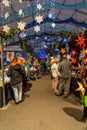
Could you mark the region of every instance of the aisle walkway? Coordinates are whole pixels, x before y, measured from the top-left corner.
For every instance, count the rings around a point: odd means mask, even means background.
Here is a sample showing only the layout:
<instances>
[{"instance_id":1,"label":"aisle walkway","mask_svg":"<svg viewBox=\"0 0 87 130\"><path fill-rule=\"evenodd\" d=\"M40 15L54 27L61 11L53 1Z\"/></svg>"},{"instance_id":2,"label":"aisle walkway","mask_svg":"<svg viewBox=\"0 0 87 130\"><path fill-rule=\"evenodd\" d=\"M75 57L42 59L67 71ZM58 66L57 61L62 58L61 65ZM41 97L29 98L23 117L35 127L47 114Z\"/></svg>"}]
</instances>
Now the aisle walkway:
<instances>
[{"instance_id":1,"label":"aisle walkway","mask_svg":"<svg viewBox=\"0 0 87 130\"><path fill-rule=\"evenodd\" d=\"M54 95L51 89L51 84L50 77L48 76L43 76L42 78L37 81L30 81L32 84L31 90L26 93L26 95L30 94L30 97L26 97L24 102L18 105L15 105L13 101L10 104L7 110L0 110L0 130L87 130L87 121L86 123L82 123L80 120L82 115L82 105L81 105L76 101L74 96L72 97L71 95L68 99L64 99L62 95L62 97L58 97Z\"/></svg>"}]
</instances>

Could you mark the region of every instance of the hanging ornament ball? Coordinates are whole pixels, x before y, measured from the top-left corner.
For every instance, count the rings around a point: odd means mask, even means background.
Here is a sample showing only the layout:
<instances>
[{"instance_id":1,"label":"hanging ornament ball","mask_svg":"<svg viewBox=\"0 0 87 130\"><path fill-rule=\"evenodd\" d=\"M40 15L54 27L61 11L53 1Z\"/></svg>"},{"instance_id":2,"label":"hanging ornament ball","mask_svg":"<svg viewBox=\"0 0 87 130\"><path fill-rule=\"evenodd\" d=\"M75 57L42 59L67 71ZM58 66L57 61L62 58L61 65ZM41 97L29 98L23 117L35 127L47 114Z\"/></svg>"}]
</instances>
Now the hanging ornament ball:
<instances>
[{"instance_id":1,"label":"hanging ornament ball","mask_svg":"<svg viewBox=\"0 0 87 130\"><path fill-rule=\"evenodd\" d=\"M54 28L55 27L55 23L52 23L52 27Z\"/></svg>"},{"instance_id":2,"label":"hanging ornament ball","mask_svg":"<svg viewBox=\"0 0 87 130\"><path fill-rule=\"evenodd\" d=\"M48 14L48 17L51 18L52 18L52 13Z\"/></svg>"}]
</instances>

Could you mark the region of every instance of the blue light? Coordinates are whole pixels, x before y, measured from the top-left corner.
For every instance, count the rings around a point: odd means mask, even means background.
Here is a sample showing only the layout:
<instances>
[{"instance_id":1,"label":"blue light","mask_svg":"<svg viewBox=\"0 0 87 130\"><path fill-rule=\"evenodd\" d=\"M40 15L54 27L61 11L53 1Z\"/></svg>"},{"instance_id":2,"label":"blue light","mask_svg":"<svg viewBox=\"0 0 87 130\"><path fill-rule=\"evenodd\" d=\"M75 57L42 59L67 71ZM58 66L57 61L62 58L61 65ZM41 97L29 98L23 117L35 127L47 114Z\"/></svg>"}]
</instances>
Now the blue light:
<instances>
[{"instance_id":1,"label":"blue light","mask_svg":"<svg viewBox=\"0 0 87 130\"><path fill-rule=\"evenodd\" d=\"M66 40L68 39L64 39L64 42L68 41Z\"/></svg>"},{"instance_id":2,"label":"blue light","mask_svg":"<svg viewBox=\"0 0 87 130\"><path fill-rule=\"evenodd\" d=\"M52 18L52 14L51 13L47 15L49 16L47 17Z\"/></svg>"},{"instance_id":3,"label":"blue light","mask_svg":"<svg viewBox=\"0 0 87 130\"><path fill-rule=\"evenodd\" d=\"M45 40L47 40L47 37L45 37Z\"/></svg>"}]
</instances>

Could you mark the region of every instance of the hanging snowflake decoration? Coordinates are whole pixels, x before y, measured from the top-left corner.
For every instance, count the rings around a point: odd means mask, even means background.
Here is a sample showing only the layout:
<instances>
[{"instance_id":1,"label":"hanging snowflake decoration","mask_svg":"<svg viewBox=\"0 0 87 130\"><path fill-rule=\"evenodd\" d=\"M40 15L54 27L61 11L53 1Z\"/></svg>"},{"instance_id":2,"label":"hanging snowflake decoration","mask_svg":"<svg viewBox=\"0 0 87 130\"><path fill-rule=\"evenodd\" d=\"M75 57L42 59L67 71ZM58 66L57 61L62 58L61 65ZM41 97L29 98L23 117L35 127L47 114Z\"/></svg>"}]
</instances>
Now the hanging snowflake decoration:
<instances>
[{"instance_id":1,"label":"hanging snowflake decoration","mask_svg":"<svg viewBox=\"0 0 87 130\"><path fill-rule=\"evenodd\" d=\"M5 25L4 27L3 25L3 31L7 33L10 29L11 28L7 26L9 25Z\"/></svg>"},{"instance_id":2,"label":"hanging snowflake decoration","mask_svg":"<svg viewBox=\"0 0 87 130\"><path fill-rule=\"evenodd\" d=\"M17 23L18 25L18 27L21 31L24 30L24 29L26 25L26 23L25 22L21 22L21 21Z\"/></svg>"},{"instance_id":3,"label":"hanging snowflake decoration","mask_svg":"<svg viewBox=\"0 0 87 130\"><path fill-rule=\"evenodd\" d=\"M34 31L39 32L40 30L40 25L39 27L38 25L34 27Z\"/></svg>"},{"instance_id":4,"label":"hanging snowflake decoration","mask_svg":"<svg viewBox=\"0 0 87 130\"><path fill-rule=\"evenodd\" d=\"M43 20L43 16L39 16L41 15L37 16L36 15L35 20L38 21L36 22L40 24Z\"/></svg>"},{"instance_id":5,"label":"hanging snowflake decoration","mask_svg":"<svg viewBox=\"0 0 87 130\"><path fill-rule=\"evenodd\" d=\"M83 33L81 36L78 34L78 39L75 41L77 42L76 46L80 45L78 46L83 47L85 43L86 38L85 37Z\"/></svg>"},{"instance_id":6,"label":"hanging snowflake decoration","mask_svg":"<svg viewBox=\"0 0 87 130\"><path fill-rule=\"evenodd\" d=\"M9 15L9 12L5 13L5 17L6 19Z\"/></svg>"},{"instance_id":7,"label":"hanging snowflake decoration","mask_svg":"<svg viewBox=\"0 0 87 130\"><path fill-rule=\"evenodd\" d=\"M7 7L11 6L10 5L9 1L7 0L3 0L2 3Z\"/></svg>"},{"instance_id":8,"label":"hanging snowflake decoration","mask_svg":"<svg viewBox=\"0 0 87 130\"><path fill-rule=\"evenodd\" d=\"M21 8L18 13L20 16L24 13L23 12Z\"/></svg>"},{"instance_id":9,"label":"hanging snowflake decoration","mask_svg":"<svg viewBox=\"0 0 87 130\"><path fill-rule=\"evenodd\" d=\"M19 0L19 3L22 3L22 0Z\"/></svg>"},{"instance_id":10,"label":"hanging snowflake decoration","mask_svg":"<svg viewBox=\"0 0 87 130\"><path fill-rule=\"evenodd\" d=\"M37 9L39 9L39 11L42 7L43 6L39 3L38 5L37 3Z\"/></svg>"}]
</instances>

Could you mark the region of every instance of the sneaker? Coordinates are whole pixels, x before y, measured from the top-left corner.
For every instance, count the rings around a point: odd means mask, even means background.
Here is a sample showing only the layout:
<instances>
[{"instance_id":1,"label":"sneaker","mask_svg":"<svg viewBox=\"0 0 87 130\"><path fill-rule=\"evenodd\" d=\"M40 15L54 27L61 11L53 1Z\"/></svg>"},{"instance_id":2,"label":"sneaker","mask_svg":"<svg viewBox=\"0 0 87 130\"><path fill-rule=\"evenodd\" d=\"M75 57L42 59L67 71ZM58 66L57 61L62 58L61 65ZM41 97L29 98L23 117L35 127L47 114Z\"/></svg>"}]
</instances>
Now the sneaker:
<instances>
[{"instance_id":1,"label":"sneaker","mask_svg":"<svg viewBox=\"0 0 87 130\"><path fill-rule=\"evenodd\" d=\"M63 94L59 94L57 91L55 94L57 96L61 96Z\"/></svg>"},{"instance_id":2,"label":"sneaker","mask_svg":"<svg viewBox=\"0 0 87 130\"><path fill-rule=\"evenodd\" d=\"M69 95L64 95L64 98L68 98Z\"/></svg>"},{"instance_id":3,"label":"sneaker","mask_svg":"<svg viewBox=\"0 0 87 130\"><path fill-rule=\"evenodd\" d=\"M15 102L16 105L20 104L18 103L20 102Z\"/></svg>"},{"instance_id":4,"label":"sneaker","mask_svg":"<svg viewBox=\"0 0 87 130\"><path fill-rule=\"evenodd\" d=\"M58 93L58 90L54 90L54 93Z\"/></svg>"}]
</instances>

